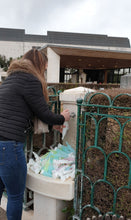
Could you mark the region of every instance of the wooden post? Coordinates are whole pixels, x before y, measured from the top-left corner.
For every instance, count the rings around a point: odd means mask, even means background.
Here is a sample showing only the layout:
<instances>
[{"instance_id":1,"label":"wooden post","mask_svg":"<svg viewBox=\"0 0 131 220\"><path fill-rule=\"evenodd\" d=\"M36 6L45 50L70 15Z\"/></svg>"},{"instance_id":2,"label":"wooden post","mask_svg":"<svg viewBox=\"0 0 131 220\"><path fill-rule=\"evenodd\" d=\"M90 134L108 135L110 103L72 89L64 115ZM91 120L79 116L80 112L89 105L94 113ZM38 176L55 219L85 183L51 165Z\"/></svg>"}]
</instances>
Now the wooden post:
<instances>
[{"instance_id":1,"label":"wooden post","mask_svg":"<svg viewBox=\"0 0 131 220\"><path fill-rule=\"evenodd\" d=\"M104 81L105 84L107 84L107 80L108 72L109 71L105 70Z\"/></svg>"}]
</instances>

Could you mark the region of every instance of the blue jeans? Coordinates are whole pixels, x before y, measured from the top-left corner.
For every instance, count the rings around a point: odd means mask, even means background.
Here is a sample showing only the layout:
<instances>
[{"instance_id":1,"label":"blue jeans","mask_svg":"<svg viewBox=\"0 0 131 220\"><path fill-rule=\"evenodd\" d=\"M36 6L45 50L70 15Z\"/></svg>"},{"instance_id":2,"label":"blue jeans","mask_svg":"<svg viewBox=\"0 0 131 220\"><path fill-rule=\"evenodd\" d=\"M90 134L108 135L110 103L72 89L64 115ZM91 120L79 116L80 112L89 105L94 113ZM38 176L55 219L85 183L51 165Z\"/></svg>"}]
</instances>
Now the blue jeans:
<instances>
[{"instance_id":1,"label":"blue jeans","mask_svg":"<svg viewBox=\"0 0 131 220\"><path fill-rule=\"evenodd\" d=\"M23 149L24 145L25 144L13 141L0 141L0 202L1 200L2 194L4 190L5 187L6 189L8 198L7 207L7 216L8 220L21 220L22 213L23 199L26 181L27 169L26 161Z\"/></svg>"}]
</instances>

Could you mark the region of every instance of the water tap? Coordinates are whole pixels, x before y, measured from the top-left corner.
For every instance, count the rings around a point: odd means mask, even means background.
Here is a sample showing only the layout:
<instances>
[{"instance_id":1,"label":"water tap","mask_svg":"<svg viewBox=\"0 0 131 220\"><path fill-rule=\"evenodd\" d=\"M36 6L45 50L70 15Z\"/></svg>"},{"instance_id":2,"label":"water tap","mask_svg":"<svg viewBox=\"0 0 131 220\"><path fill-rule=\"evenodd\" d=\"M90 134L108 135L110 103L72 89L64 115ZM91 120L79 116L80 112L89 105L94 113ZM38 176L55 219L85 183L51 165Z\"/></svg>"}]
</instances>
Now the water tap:
<instances>
[{"instance_id":1,"label":"water tap","mask_svg":"<svg viewBox=\"0 0 131 220\"><path fill-rule=\"evenodd\" d=\"M71 118L74 118L76 116L75 112L71 112L70 115Z\"/></svg>"}]
</instances>

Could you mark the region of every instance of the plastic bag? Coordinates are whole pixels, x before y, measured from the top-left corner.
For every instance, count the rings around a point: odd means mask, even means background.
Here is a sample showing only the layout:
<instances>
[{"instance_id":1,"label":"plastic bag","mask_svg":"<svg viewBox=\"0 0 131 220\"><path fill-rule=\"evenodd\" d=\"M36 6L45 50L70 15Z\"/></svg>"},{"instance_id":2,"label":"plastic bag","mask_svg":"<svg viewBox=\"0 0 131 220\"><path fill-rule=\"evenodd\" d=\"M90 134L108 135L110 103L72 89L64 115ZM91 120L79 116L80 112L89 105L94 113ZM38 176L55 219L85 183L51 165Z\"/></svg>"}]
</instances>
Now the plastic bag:
<instances>
[{"instance_id":1,"label":"plastic bag","mask_svg":"<svg viewBox=\"0 0 131 220\"><path fill-rule=\"evenodd\" d=\"M40 157L38 155L34 154L35 158L35 161L31 161L34 159L30 159L28 165L27 163L28 169L29 167L32 171L33 170L33 168L35 173L39 173L45 176L56 178L58 178L62 180L66 180L68 178L74 178L75 176L75 152L73 148L67 143L66 142L67 146L66 146L59 144L58 145L55 149L49 150L49 152L44 155Z\"/></svg>"},{"instance_id":2,"label":"plastic bag","mask_svg":"<svg viewBox=\"0 0 131 220\"><path fill-rule=\"evenodd\" d=\"M69 128L69 124L68 121L65 121L64 123L65 127L63 128L62 135L62 141L66 135Z\"/></svg>"},{"instance_id":3,"label":"plastic bag","mask_svg":"<svg viewBox=\"0 0 131 220\"><path fill-rule=\"evenodd\" d=\"M49 132L48 127L48 125L44 123L39 119L35 117L34 122L34 134L48 133Z\"/></svg>"}]
</instances>

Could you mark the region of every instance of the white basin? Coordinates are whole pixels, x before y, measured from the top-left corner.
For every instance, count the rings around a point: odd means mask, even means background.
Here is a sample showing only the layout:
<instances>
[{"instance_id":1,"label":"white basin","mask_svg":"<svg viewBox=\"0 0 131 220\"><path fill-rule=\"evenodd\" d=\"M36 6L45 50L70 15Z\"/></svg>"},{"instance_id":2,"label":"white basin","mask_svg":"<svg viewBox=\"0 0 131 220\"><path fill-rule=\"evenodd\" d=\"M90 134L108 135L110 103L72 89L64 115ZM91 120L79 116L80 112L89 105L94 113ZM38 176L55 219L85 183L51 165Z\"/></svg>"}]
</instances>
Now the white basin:
<instances>
[{"instance_id":1,"label":"white basin","mask_svg":"<svg viewBox=\"0 0 131 220\"><path fill-rule=\"evenodd\" d=\"M27 176L26 187L33 191L34 193L34 213L33 220L66 220L66 213L62 212L62 209L65 208L65 201L63 200L72 200L74 197L74 181L70 180L63 181L58 179L55 179L38 174L33 173L32 171L28 171Z\"/></svg>"},{"instance_id":2,"label":"white basin","mask_svg":"<svg viewBox=\"0 0 131 220\"><path fill-rule=\"evenodd\" d=\"M58 179L54 179L49 177L44 176L40 174L36 174L31 171L28 171L27 176L27 178L26 187L33 191L38 193L42 195L57 199L62 200L72 200L74 197L74 182L73 180L69 180L63 181Z\"/></svg>"}]
</instances>

